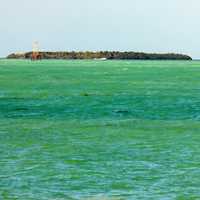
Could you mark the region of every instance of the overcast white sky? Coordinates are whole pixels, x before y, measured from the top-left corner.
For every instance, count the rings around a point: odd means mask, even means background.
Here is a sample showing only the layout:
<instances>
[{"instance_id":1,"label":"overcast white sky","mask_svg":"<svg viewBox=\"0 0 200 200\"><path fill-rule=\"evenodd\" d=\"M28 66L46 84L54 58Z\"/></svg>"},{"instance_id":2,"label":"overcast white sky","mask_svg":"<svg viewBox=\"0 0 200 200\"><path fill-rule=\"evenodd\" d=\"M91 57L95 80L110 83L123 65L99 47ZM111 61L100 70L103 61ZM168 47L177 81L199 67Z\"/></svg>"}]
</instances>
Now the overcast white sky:
<instances>
[{"instance_id":1,"label":"overcast white sky","mask_svg":"<svg viewBox=\"0 0 200 200\"><path fill-rule=\"evenodd\" d=\"M33 41L39 41L42 50L110 50L156 52L170 52L185 53L190 55L194 58L200 58L200 0L33 0L0 0L0 56L5 56L12 52L31 51Z\"/></svg>"}]
</instances>

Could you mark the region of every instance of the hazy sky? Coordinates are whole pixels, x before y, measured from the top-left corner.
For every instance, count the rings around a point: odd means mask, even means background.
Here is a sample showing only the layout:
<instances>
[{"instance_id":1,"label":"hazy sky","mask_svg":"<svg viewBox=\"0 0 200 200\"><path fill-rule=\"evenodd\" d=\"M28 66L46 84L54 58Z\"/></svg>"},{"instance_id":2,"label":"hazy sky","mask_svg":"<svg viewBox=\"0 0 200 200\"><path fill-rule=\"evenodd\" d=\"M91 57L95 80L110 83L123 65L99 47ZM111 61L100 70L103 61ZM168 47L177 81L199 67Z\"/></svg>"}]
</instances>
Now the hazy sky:
<instances>
[{"instance_id":1,"label":"hazy sky","mask_svg":"<svg viewBox=\"0 0 200 200\"><path fill-rule=\"evenodd\" d=\"M42 50L119 50L123 51L128 50L150 52L170 52L185 53L190 55L194 58L200 58L200 0L31 0L0 0L0 56L4 56L12 52L31 51L33 41L39 41Z\"/></svg>"}]
</instances>

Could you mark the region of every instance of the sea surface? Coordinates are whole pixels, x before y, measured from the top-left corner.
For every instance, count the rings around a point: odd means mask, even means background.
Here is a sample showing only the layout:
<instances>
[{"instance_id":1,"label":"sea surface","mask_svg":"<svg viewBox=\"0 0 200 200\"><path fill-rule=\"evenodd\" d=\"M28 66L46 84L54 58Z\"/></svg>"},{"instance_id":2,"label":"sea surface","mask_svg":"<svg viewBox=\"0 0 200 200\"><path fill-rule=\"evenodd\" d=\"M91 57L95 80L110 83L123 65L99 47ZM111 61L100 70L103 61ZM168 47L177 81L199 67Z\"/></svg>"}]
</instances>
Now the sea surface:
<instances>
[{"instance_id":1,"label":"sea surface","mask_svg":"<svg viewBox=\"0 0 200 200\"><path fill-rule=\"evenodd\" d=\"M46 60L33 62L20 60L0 60L0 200L133 200L137 199L168 200L174 199L181 200L193 200L200 199L200 61L117 61L67 60Z\"/></svg>"}]
</instances>

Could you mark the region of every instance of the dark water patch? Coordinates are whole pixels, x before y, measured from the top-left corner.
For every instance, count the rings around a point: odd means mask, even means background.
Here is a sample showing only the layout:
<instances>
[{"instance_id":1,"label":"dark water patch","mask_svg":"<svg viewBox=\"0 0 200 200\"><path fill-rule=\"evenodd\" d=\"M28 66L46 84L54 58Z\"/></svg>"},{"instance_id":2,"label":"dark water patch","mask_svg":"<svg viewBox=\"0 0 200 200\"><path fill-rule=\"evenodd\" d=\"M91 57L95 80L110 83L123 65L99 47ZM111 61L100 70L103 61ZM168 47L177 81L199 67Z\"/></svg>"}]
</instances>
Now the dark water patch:
<instances>
[{"instance_id":1,"label":"dark water patch","mask_svg":"<svg viewBox=\"0 0 200 200\"><path fill-rule=\"evenodd\" d=\"M127 110L115 110L114 113L119 114L125 115L131 113Z\"/></svg>"},{"instance_id":2,"label":"dark water patch","mask_svg":"<svg viewBox=\"0 0 200 200\"><path fill-rule=\"evenodd\" d=\"M26 111L30 109L26 108L15 108L14 112L15 111Z\"/></svg>"},{"instance_id":3,"label":"dark water patch","mask_svg":"<svg viewBox=\"0 0 200 200\"><path fill-rule=\"evenodd\" d=\"M84 96L89 96L91 94L86 93L82 93L79 95Z\"/></svg>"}]
</instances>

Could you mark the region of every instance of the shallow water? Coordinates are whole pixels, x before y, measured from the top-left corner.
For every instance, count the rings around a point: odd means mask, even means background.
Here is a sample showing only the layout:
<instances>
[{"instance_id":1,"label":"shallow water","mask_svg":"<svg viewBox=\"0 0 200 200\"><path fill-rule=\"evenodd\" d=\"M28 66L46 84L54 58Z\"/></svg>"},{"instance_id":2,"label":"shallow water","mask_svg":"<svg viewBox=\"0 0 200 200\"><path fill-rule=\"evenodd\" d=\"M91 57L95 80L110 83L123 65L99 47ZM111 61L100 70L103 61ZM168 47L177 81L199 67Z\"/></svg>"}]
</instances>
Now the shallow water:
<instances>
[{"instance_id":1,"label":"shallow water","mask_svg":"<svg viewBox=\"0 0 200 200\"><path fill-rule=\"evenodd\" d=\"M200 199L200 150L199 145L200 139L199 135L200 131L200 62L194 61L60 61L55 60L34 62L17 60L0 60L0 195L0 199L40 200L87 199L103 200L108 199Z\"/></svg>"}]
</instances>

